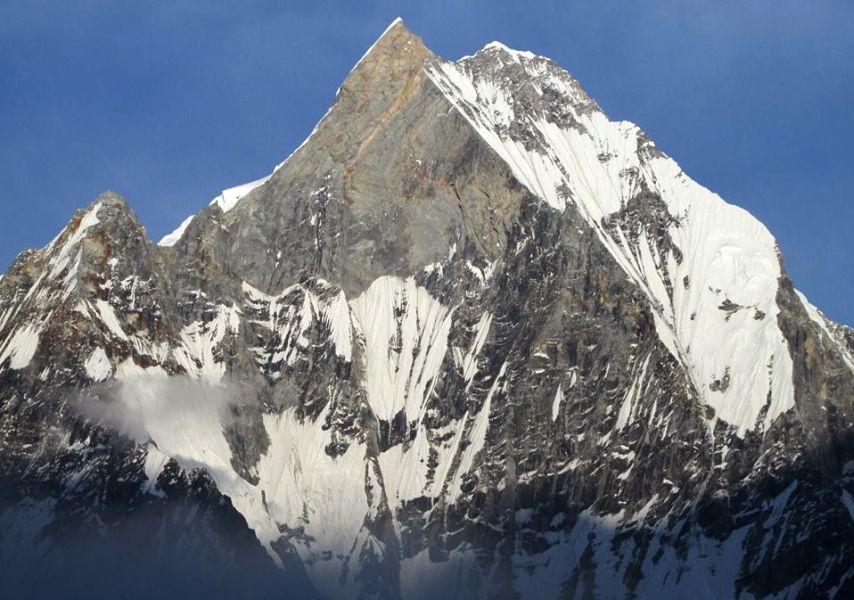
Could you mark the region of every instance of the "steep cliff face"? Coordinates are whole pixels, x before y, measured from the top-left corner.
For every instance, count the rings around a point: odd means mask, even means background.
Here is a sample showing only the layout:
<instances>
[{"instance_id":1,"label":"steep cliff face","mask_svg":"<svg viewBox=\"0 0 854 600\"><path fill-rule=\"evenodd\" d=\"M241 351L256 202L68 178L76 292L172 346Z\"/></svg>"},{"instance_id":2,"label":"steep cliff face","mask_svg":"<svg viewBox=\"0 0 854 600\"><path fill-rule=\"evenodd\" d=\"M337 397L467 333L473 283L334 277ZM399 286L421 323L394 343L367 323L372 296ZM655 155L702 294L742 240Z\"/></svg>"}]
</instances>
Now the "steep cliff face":
<instances>
[{"instance_id":1,"label":"steep cliff face","mask_svg":"<svg viewBox=\"0 0 854 600\"><path fill-rule=\"evenodd\" d=\"M157 572L177 554L214 567L204 578L255 592L260 584L330 597L508 597L815 596L852 593L854 569L854 447L851 440L854 367L851 330L830 322L792 287L772 235L755 218L694 183L633 124L610 121L571 76L547 59L493 44L454 63L437 57L396 20L351 71L333 105L306 141L267 178L230 189L155 246L122 198L108 192L78 214L49 246L22 254L0 283L0 559L46 565L82 539L127 546L129 532L164 560L149 568Z\"/></svg>"}]
</instances>

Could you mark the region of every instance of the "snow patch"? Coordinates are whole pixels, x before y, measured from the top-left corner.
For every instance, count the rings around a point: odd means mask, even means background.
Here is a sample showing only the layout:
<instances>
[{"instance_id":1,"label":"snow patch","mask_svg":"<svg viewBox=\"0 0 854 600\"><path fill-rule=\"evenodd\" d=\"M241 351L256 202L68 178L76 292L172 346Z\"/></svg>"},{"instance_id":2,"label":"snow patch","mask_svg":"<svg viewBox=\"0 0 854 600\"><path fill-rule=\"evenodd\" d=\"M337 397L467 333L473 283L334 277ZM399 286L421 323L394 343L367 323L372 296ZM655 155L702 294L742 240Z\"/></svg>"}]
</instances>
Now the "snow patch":
<instances>
[{"instance_id":1,"label":"snow patch","mask_svg":"<svg viewBox=\"0 0 854 600\"><path fill-rule=\"evenodd\" d=\"M184 220L177 228L170 233L162 237L158 244L161 246L170 247L178 242L196 215L191 215Z\"/></svg>"},{"instance_id":2,"label":"snow patch","mask_svg":"<svg viewBox=\"0 0 854 600\"><path fill-rule=\"evenodd\" d=\"M102 299L98 299L95 303L95 306L102 322L106 326L108 330L121 340L127 340L128 337L121 326L112 306L110 303Z\"/></svg>"},{"instance_id":3,"label":"snow patch","mask_svg":"<svg viewBox=\"0 0 854 600\"><path fill-rule=\"evenodd\" d=\"M559 415L561 402L563 401L563 394L562 387L559 383L552 405L551 414L553 421L557 421Z\"/></svg>"},{"instance_id":4,"label":"snow patch","mask_svg":"<svg viewBox=\"0 0 854 600\"><path fill-rule=\"evenodd\" d=\"M469 389L478 369L478 364L477 360L480 353L488 336L493 317L492 313L484 311L475 328L474 339L469 350L461 362L463 377L466 382L466 392Z\"/></svg>"},{"instance_id":5,"label":"snow patch","mask_svg":"<svg viewBox=\"0 0 854 600\"><path fill-rule=\"evenodd\" d=\"M27 324L14 331L7 339L0 353L0 365L4 364L7 359L10 359L10 368L17 370L24 369L29 365L37 350L40 338L40 334L41 330L39 326L34 324Z\"/></svg>"},{"instance_id":6,"label":"snow patch","mask_svg":"<svg viewBox=\"0 0 854 600\"><path fill-rule=\"evenodd\" d=\"M165 498L166 494L158 487L157 481L159 476L166 464L171 458L159 451L157 447L152 444L148 444L143 469L146 476L146 480L142 488L143 493L147 493Z\"/></svg>"},{"instance_id":7,"label":"snow patch","mask_svg":"<svg viewBox=\"0 0 854 600\"><path fill-rule=\"evenodd\" d=\"M113 373L112 365L104 350L98 346L91 354L84 363L84 368L88 377L95 382L101 382L111 377Z\"/></svg>"},{"instance_id":8,"label":"snow patch","mask_svg":"<svg viewBox=\"0 0 854 600\"><path fill-rule=\"evenodd\" d=\"M365 385L370 406L377 418L389 422L400 412L404 412L408 421L420 420L425 405L436 384L447 348L447 342L452 320L453 310L432 297L426 289L416 285L414 278L402 279L390 275L376 279L364 293L350 303L356 326L365 343Z\"/></svg>"}]
</instances>

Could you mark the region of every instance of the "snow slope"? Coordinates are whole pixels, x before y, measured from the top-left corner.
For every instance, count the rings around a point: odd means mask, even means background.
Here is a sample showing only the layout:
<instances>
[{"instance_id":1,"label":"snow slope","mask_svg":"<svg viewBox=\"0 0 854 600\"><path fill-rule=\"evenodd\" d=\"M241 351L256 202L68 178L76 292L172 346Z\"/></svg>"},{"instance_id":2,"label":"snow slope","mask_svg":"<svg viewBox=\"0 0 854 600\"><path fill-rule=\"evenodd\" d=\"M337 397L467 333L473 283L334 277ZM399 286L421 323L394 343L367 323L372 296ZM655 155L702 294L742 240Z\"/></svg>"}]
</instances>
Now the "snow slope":
<instances>
[{"instance_id":1,"label":"snow slope","mask_svg":"<svg viewBox=\"0 0 854 600\"><path fill-rule=\"evenodd\" d=\"M687 367L701 400L714 409L717 417L736 427L740 434L757 427L766 428L774 418L794 406L791 357L785 340L777 325L777 280L781 274L776 243L768 230L745 210L729 204L687 177L673 160L659 152L638 127L625 121L613 122L583 93L576 81L549 60L492 43L475 56L455 62L441 62L425 67L429 78L506 163L521 182L556 211L571 206L583 216L624 270L644 290L654 310L659 337L678 361ZM525 109L532 97L543 99L547 90L550 97L544 104L564 110L571 118ZM623 215L629 210L652 212L657 220L645 223ZM656 214L655 203L643 204L644 192L662 201L667 214ZM770 397L770 405L763 419L758 419ZM667 225L663 240L656 227Z\"/></svg>"}]
</instances>

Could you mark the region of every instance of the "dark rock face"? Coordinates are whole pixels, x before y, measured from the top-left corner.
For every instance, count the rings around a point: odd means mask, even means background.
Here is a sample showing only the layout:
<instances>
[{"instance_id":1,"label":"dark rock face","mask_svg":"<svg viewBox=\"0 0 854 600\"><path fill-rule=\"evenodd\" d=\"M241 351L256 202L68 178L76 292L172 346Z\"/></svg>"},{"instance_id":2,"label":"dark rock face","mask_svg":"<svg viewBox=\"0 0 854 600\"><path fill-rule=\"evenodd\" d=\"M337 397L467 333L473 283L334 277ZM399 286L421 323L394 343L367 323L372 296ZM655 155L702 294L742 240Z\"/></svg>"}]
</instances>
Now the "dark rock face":
<instances>
[{"instance_id":1,"label":"dark rock face","mask_svg":"<svg viewBox=\"0 0 854 600\"><path fill-rule=\"evenodd\" d=\"M351 71L335 103L305 144L234 206L213 205L198 213L173 246L154 246L124 200L109 192L78 214L50 246L23 253L0 282L0 554L4 565L31 563L62 571L72 547L153 547L124 577L139 579L191 560L195 579L250 597L316 593L331 597L663 597L823 597L852 591L854 334L822 317L791 285L769 234L755 220L690 182L636 127L610 122L574 80L551 61L494 44L454 64L440 60L398 21Z\"/></svg>"}]
</instances>

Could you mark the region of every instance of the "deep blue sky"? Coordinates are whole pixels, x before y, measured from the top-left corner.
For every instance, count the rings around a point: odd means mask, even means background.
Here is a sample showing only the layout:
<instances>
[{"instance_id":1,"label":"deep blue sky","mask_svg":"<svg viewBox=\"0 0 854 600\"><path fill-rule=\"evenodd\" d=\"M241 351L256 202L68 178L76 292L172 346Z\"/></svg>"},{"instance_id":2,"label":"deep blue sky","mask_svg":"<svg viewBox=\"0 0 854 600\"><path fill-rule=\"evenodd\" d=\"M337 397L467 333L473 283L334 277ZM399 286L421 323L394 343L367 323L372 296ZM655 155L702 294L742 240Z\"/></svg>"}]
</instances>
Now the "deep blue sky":
<instances>
[{"instance_id":1,"label":"deep blue sky","mask_svg":"<svg viewBox=\"0 0 854 600\"><path fill-rule=\"evenodd\" d=\"M431 49L449 59L469 54L493 39L551 57L571 72L611 117L639 123L693 178L758 216L778 238L796 285L831 318L854 325L854 5L848 0L761 0L560 1L280 2L166 1L158 3L0 0L0 184L3 196L0 223L0 272L22 248L43 246L80 207L108 188L126 196L156 241L223 189L265 175L301 142L334 99L334 92L355 62L395 16L400 15Z\"/></svg>"}]
</instances>

